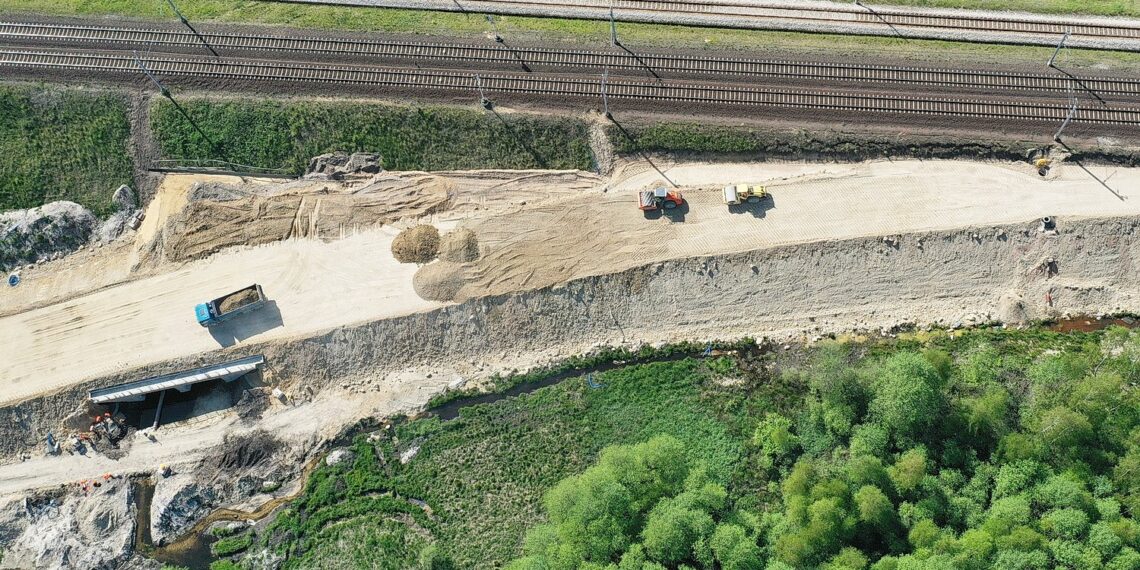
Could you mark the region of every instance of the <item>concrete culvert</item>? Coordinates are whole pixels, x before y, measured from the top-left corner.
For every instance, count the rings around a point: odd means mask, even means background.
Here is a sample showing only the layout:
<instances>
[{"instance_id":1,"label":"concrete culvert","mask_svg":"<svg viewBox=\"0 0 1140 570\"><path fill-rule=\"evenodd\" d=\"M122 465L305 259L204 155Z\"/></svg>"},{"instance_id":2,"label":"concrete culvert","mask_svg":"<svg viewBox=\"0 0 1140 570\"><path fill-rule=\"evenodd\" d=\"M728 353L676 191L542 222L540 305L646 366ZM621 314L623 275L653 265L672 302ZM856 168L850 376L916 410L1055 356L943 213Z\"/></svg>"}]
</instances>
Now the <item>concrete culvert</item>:
<instances>
[{"instance_id":1,"label":"concrete culvert","mask_svg":"<svg viewBox=\"0 0 1140 570\"><path fill-rule=\"evenodd\" d=\"M442 261L421 267L413 277L413 289L422 299L442 302L455 300L465 281L463 268L460 264Z\"/></svg>"},{"instance_id":2,"label":"concrete culvert","mask_svg":"<svg viewBox=\"0 0 1140 570\"><path fill-rule=\"evenodd\" d=\"M391 247L394 256L400 263L427 263L436 258L440 249L440 234L434 226L428 225L418 225L401 232L394 240Z\"/></svg>"},{"instance_id":3,"label":"concrete culvert","mask_svg":"<svg viewBox=\"0 0 1140 570\"><path fill-rule=\"evenodd\" d=\"M471 262L479 258L479 244L475 233L468 229L457 229L444 235L441 240L440 251L440 259L444 261L459 263Z\"/></svg>"}]
</instances>

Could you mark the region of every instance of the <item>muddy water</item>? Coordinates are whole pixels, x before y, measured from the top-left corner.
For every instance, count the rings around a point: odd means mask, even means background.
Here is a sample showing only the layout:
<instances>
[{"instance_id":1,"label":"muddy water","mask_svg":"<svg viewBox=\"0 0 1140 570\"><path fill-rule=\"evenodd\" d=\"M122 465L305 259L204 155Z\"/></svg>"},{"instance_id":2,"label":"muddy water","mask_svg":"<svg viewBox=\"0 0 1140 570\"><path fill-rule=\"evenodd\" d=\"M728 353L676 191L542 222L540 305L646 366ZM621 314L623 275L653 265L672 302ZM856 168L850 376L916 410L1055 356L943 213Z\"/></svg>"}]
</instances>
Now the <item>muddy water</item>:
<instances>
[{"instance_id":1,"label":"muddy water","mask_svg":"<svg viewBox=\"0 0 1140 570\"><path fill-rule=\"evenodd\" d=\"M214 510L188 530L176 541L164 546L154 546L150 530L150 516L155 484L150 478L138 478L134 484L137 510L135 544L137 550L142 554L165 564L185 567L191 570L206 570L215 559L209 547L218 539L207 532L210 526L218 522L261 520L273 513L276 509L296 499L302 492L308 477L324 456L319 456L310 460L305 466L300 476L301 484L296 492L289 495L271 499L253 511L248 512L222 508Z\"/></svg>"},{"instance_id":2,"label":"muddy water","mask_svg":"<svg viewBox=\"0 0 1140 570\"><path fill-rule=\"evenodd\" d=\"M1140 325L1140 320L1127 316L1119 318L1107 317L1098 318L1083 316L1078 316L1067 319L1059 320L1048 328L1052 331L1065 333L1068 332L1091 332L1104 329L1113 326L1121 326L1127 328L1134 328Z\"/></svg>"}]
</instances>

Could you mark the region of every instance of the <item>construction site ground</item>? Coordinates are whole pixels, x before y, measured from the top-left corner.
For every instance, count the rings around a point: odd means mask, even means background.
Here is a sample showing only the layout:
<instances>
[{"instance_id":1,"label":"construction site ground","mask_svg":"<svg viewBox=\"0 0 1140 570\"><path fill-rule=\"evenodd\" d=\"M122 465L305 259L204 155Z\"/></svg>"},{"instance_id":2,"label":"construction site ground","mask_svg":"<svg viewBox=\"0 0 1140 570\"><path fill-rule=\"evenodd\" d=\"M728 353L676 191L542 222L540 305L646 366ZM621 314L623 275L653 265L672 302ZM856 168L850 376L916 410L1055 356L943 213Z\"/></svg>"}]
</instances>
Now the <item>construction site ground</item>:
<instances>
[{"instance_id":1,"label":"construction site ground","mask_svg":"<svg viewBox=\"0 0 1140 570\"><path fill-rule=\"evenodd\" d=\"M1029 165L908 160L847 164L798 163L726 164L632 162L620 165L610 180L583 173L442 173L431 177L452 195L447 206L423 219L446 230L460 224L475 231L483 254L478 261L456 266L464 283L457 300L554 285L578 277L605 274L670 259L746 251L787 244L1015 222L1046 216L1117 216L1138 214L1139 169L1062 164L1043 179ZM194 176L170 175L160 189L133 244L87 252L25 271L19 288L5 288L0 338L8 353L0 387L0 403L10 403L139 366L243 342L310 335L339 326L394 317L439 307L440 303L419 298L412 285L417 265L396 263L389 246L402 224L346 228L332 239L292 238L253 247L235 247L189 262L162 262L130 272L166 220L177 213ZM230 325L206 330L194 321L193 305L258 282L276 308L256 311ZM650 220L635 207L635 191L664 182L666 177L681 188L688 203L675 214ZM728 208L721 202L720 185L742 181L766 183L772 198L754 207ZM414 174L383 174L388 182L399 185Z\"/></svg>"},{"instance_id":2,"label":"construction site ground","mask_svg":"<svg viewBox=\"0 0 1140 570\"><path fill-rule=\"evenodd\" d=\"M21 286L3 290L0 344L6 347L0 401L7 405L109 375L210 351L232 343L293 346L286 343L323 334L329 346L352 340L323 332L362 323L379 323L449 305L419 298L412 284L419 266L396 263L388 248L397 232L416 223L433 223L444 233L459 226L475 231L482 257L457 267L464 282L457 301L501 293L538 289L589 276L695 257L754 252L751 272L831 291L825 306L809 292L786 296L773 289L756 315L772 315L771 330L807 319L840 330L894 315L919 315L927 322L958 316L976 299L978 312L994 308L995 284L1037 263L1035 246L994 240L995 227L1018 222L1035 229L1038 218L1117 218L1140 214L1140 170L1059 163L1043 179L1028 164L955 161L879 161L856 164L800 163L672 163L656 160L619 163L611 178L576 172L383 173L367 184L425 193L445 192L448 199L430 214L378 224L338 228L250 247L236 246L198 259L169 261L162 256L170 221L184 211L193 182L241 185L240 179L168 175L133 241L84 252L24 271ZM534 353L488 354L523 339L499 338L483 357L442 354L431 365L380 374L311 362L335 388L300 399L309 377L289 378L292 405L278 404L256 425L288 438L327 437L359 417L414 409L448 386L457 373L490 375L492 369L475 363L483 358L503 370L535 363ZM223 413L202 421L161 429L156 443L139 438L117 462L98 455L35 458L0 466L0 497L97 473L128 473L153 469L162 462L194 461L233 430L250 427ZM728 273L713 280L713 269L698 260L694 272L681 260L675 270L605 294L623 298L662 286L655 296L672 299L674 320L644 315L650 324L593 337L595 342L657 340L718 331L733 334L756 323L728 316L743 310L732 291L743 285ZM1090 275L1062 273L1076 311L1092 302L1110 308L1132 289L1107 290L1091 272L1125 275L1116 252L1132 251L1110 229L1086 236L1105 252L1089 253ZM255 282L261 284L276 308L255 310L224 335L198 326L193 305ZM867 237L897 244L903 234L962 229L964 246L949 237L897 259L867 259ZM669 216L647 216L635 207L635 192L667 179L681 187L687 205ZM729 208L721 202L720 186L740 182L765 183L772 197L755 207ZM882 288L887 270L860 269L865 262L898 269L922 287L902 295ZM848 242L852 240L841 271L820 251L779 249L790 244L827 242L842 250ZM408 340L371 335L374 344L359 348L399 356ZM699 276L724 295L688 298L686 282ZM277 191L258 180L259 200L314 191L304 184ZM554 304L537 301L527 319L556 314L558 292L550 291ZM581 344L543 347L545 359L586 348ZM973 254L949 248L982 247L994 259L971 266ZM494 324L529 334L501 313ZM1092 252L1082 241L1066 247ZM227 202L240 209L251 197ZM329 193L344 191L325 181Z\"/></svg>"}]
</instances>

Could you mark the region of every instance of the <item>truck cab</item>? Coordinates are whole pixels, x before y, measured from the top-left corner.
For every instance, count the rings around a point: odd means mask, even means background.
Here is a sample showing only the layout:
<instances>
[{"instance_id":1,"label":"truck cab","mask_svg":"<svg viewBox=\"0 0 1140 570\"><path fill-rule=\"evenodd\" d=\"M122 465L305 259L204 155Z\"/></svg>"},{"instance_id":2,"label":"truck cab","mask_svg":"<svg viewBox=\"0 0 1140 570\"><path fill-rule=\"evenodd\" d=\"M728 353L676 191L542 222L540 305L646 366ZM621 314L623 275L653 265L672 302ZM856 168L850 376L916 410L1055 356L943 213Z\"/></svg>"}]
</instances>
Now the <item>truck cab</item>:
<instances>
[{"instance_id":1,"label":"truck cab","mask_svg":"<svg viewBox=\"0 0 1140 570\"><path fill-rule=\"evenodd\" d=\"M201 303L195 306L195 313L198 324L204 327L207 326L212 317L210 311L208 303Z\"/></svg>"}]
</instances>

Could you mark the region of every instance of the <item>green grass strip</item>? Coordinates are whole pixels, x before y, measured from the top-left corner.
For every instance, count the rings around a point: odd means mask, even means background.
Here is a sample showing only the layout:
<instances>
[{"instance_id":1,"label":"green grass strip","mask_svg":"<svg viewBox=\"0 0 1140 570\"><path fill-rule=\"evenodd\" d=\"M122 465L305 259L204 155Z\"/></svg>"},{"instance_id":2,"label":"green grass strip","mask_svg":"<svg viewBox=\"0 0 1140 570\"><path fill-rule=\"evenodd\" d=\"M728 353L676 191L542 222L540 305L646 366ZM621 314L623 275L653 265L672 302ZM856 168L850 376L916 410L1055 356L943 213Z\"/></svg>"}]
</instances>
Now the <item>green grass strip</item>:
<instances>
[{"instance_id":1,"label":"green grass strip","mask_svg":"<svg viewBox=\"0 0 1140 570\"><path fill-rule=\"evenodd\" d=\"M502 115L451 107L406 107L367 103L259 101L247 99L219 101L189 100L180 103L210 138L206 139L166 100L157 100L152 113L152 127L165 159L225 159L238 164L275 169L282 168L293 174L303 173L311 156L333 151L381 153L384 168L392 170L428 170L502 168L591 169L593 163L585 123L574 119L508 114Z\"/></svg>"},{"instance_id":2,"label":"green grass strip","mask_svg":"<svg viewBox=\"0 0 1140 570\"><path fill-rule=\"evenodd\" d=\"M119 185L132 183L132 164L127 150L130 132L125 99L117 95L50 86L20 86L0 84L0 210L32 208L54 200L70 200L85 206L101 217L112 211L110 197Z\"/></svg>"}]
</instances>

